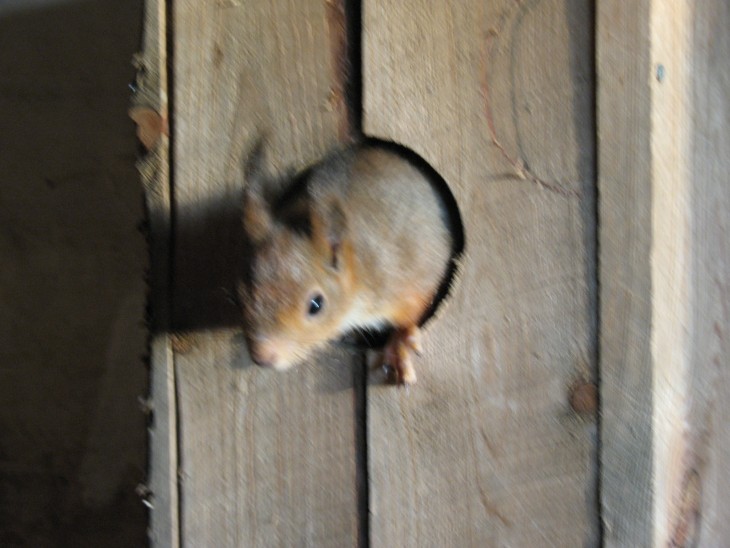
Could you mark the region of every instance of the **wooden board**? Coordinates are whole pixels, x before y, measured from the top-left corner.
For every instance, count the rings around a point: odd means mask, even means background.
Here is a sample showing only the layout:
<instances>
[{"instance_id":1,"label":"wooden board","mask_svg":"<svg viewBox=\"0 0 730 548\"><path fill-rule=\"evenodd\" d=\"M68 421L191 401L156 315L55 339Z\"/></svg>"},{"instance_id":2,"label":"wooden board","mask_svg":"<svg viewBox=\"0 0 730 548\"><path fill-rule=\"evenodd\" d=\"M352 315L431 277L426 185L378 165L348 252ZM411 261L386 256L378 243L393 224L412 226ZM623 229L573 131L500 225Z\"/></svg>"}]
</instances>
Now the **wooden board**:
<instances>
[{"instance_id":1,"label":"wooden board","mask_svg":"<svg viewBox=\"0 0 730 548\"><path fill-rule=\"evenodd\" d=\"M459 284L440 317L426 331L424 356L417 361L419 383L409 391L392 389L374 374L368 389L368 438L370 490L370 535L373 546L597 546L599 532L596 509L597 439L594 415L579 416L570 408L571 388L576 380L595 382L595 252L592 48L592 3L579 0L431 2L427 10L417 1L372 0L364 2L363 31L364 132L405 144L424 156L450 184L461 207L465 225L467 251Z\"/></svg>"},{"instance_id":2,"label":"wooden board","mask_svg":"<svg viewBox=\"0 0 730 548\"><path fill-rule=\"evenodd\" d=\"M238 334L239 314L229 296L236 280L241 224L240 207L242 158L262 132L267 133L273 167L304 166L347 135L347 117L342 101L342 76L339 56L346 34L338 3L274 1L264 2L179 0L173 4L173 88L174 272L173 318L179 333L172 342L178 397L181 528L183 543L190 546L348 546L358 543L358 516L354 379L359 371L350 355L334 352L316 357L311 364L283 374L251 366L245 344Z\"/></svg>"},{"instance_id":3,"label":"wooden board","mask_svg":"<svg viewBox=\"0 0 730 548\"><path fill-rule=\"evenodd\" d=\"M229 299L240 236L240 159L255 137L267 131L275 167L303 165L349 134L353 118L344 109L346 32L342 4L180 0L173 8L173 194L168 186L166 139L141 164L150 212L155 323L152 346L151 537L154 545L295 545L346 546L365 542L364 523L372 546L597 545L600 535L607 546L720 545L730 536L727 502L730 437L723 426L730 418L729 284L730 172L730 91L724 67L730 55L730 8L720 0L703 3L600 0L597 6L598 128L593 128L592 14L588 0L500 0L489 4L436 2L426 11L416 1L370 0L363 5L364 131L411 147L433 164L451 185L464 215L468 249L454 294L427 329L425 355L417 360L419 383L410 390L395 389L373 370L367 390L367 452L357 443L363 427L356 395L362 373L358 357L343 349L327 351L293 372L279 374L252 367L237 328L238 312ZM596 266L593 138L597 133L600 201L601 526L598 519L595 400L577 414L575 386L596 383ZM165 112L164 2L148 2L144 103ZM361 482L366 454L370 497L365 509ZM172 264L168 259L171 216L174 220ZM175 335L166 312L171 301Z\"/></svg>"},{"instance_id":4,"label":"wooden board","mask_svg":"<svg viewBox=\"0 0 730 548\"><path fill-rule=\"evenodd\" d=\"M651 327L644 331L650 334L653 402L651 415L652 435L652 544L662 546L687 546L686 538L673 542L676 528L684 529L679 500L685 497L692 458L693 432L681 423L689 418L691 362L689 356L692 326L688 322L692 307L691 288L692 267L690 258L693 248L690 222L693 178L690 169L692 139L690 89L690 10L687 2L679 1L671 5L660 2L651 3L649 30L651 65L654 78L650 78L651 116L651 132L649 136L651 155L651 176L648 182L651 190L651 217L649 226L651 247L648 259L651 273ZM683 531L678 536L685 537L687 532Z\"/></svg>"},{"instance_id":5,"label":"wooden board","mask_svg":"<svg viewBox=\"0 0 730 548\"><path fill-rule=\"evenodd\" d=\"M149 430L150 457L148 487L151 495L147 498L150 505L149 539L151 546L176 548L180 546L179 524L178 462L177 457L178 443L176 398L173 360L170 337L164 333L154 337L151 344L151 362L150 403L152 414L152 423Z\"/></svg>"},{"instance_id":6,"label":"wooden board","mask_svg":"<svg viewBox=\"0 0 730 548\"><path fill-rule=\"evenodd\" d=\"M651 130L650 89L651 68L649 32L650 1L600 0L597 9L598 131L599 215L600 221L601 413L601 483L604 542L610 546L650 546L652 515L652 383L649 329L651 318L651 272L648 260L650 253L651 191L650 184L651 154L648 136Z\"/></svg>"},{"instance_id":7,"label":"wooden board","mask_svg":"<svg viewBox=\"0 0 730 548\"><path fill-rule=\"evenodd\" d=\"M730 53L730 3L721 0L689 4L688 33L691 37L690 72L686 81L692 121L691 160L689 167L692 177L690 189L692 250L691 255L692 288L690 295L692 306L688 323L692 328L689 356L691 366L687 404L691 433L682 461L683 467L674 490L676 514L669 530L670 538L675 541L686 539L686 546L719 546L727 543L730 535L730 431L727 427L730 422L730 250L730 179L730 80L728 76Z\"/></svg>"},{"instance_id":8,"label":"wooden board","mask_svg":"<svg viewBox=\"0 0 730 548\"><path fill-rule=\"evenodd\" d=\"M175 356L179 382L182 537L186 546L350 546L358 544L358 516L354 447L353 376L357 370L346 368L351 357L341 352L332 352L284 375L247 364L247 354L231 331L178 340Z\"/></svg>"},{"instance_id":9,"label":"wooden board","mask_svg":"<svg viewBox=\"0 0 730 548\"><path fill-rule=\"evenodd\" d=\"M170 294L170 265L171 204L169 167L169 141L163 133L154 146L139 160L138 165L145 191L146 210L149 227L150 270L148 279L151 316L148 326L151 332L150 345L150 387L147 406L151 418L148 428L149 458L148 493L141 493L149 506L149 541L152 546L176 548L180 545L177 450L177 416L174 367L169 330ZM166 3L162 0L145 2L143 49L136 59L137 73L131 108L142 108L159 113L163 119L167 114L167 82Z\"/></svg>"},{"instance_id":10,"label":"wooden board","mask_svg":"<svg viewBox=\"0 0 730 548\"><path fill-rule=\"evenodd\" d=\"M606 546L712 546L726 544L729 533L727 504L730 437L723 426L730 415L728 404L730 352L726 332L730 311L730 255L726 244L730 214L730 187L727 183L730 116L730 84L724 75L730 48L726 30L730 24L730 9L725 2L638 2L632 4L603 0L598 5L599 145L601 249L602 507Z\"/></svg>"}]
</instances>

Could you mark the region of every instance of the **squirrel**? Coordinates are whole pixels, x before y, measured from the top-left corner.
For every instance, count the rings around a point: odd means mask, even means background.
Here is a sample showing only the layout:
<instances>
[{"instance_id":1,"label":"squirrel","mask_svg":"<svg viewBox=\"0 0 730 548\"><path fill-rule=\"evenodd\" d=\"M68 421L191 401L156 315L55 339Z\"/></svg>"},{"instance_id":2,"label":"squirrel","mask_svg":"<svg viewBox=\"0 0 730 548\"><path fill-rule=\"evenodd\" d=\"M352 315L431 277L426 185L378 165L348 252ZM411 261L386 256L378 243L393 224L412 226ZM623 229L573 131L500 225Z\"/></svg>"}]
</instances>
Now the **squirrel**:
<instances>
[{"instance_id":1,"label":"squirrel","mask_svg":"<svg viewBox=\"0 0 730 548\"><path fill-rule=\"evenodd\" d=\"M237 289L243 308L245 336L252 360L257 364L283 370L307 357L314 349L353 330L392 328L383 356L385 365L392 366L398 383L412 385L417 379L410 352L422 353L420 326L426 318L452 269L458 245L452 233L453 219L429 167L411 161L401 153L406 148L382 141L372 140L337 150L299 174L275 182L264 167L264 143L259 141L248 159L244 173L243 224L251 255L246 258L248 273Z\"/></svg>"}]
</instances>

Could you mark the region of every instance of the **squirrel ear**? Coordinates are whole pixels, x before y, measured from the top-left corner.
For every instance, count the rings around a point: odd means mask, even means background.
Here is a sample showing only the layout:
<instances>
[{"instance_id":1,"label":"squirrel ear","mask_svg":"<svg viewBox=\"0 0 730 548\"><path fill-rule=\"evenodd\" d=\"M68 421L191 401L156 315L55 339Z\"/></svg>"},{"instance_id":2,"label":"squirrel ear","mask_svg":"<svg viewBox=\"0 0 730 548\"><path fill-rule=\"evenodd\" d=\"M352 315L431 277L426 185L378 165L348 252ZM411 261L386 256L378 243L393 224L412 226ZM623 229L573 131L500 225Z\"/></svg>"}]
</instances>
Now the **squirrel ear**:
<instances>
[{"instance_id":1,"label":"squirrel ear","mask_svg":"<svg viewBox=\"0 0 730 548\"><path fill-rule=\"evenodd\" d=\"M344 208L339 200L335 199L325 206L323 215L316 207L312 214L312 236L316 246L327 260L331 268L337 270L341 267L342 246L347 230L347 216Z\"/></svg>"},{"instance_id":2,"label":"squirrel ear","mask_svg":"<svg viewBox=\"0 0 730 548\"><path fill-rule=\"evenodd\" d=\"M264 197L264 193L266 181L266 137L262 135L257 139L246 157L243 168L245 187L243 202L243 217L244 229L253 243L258 243L263 240L270 231L272 222L268 204Z\"/></svg>"},{"instance_id":3,"label":"squirrel ear","mask_svg":"<svg viewBox=\"0 0 730 548\"><path fill-rule=\"evenodd\" d=\"M265 180L267 157L266 151L267 137L265 134L261 134L257 138L246 155L243 164L243 173L246 183L250 186L253 182L259 185L264 178Z\"/></svg>"},{"instance_id":4,"label":"squirrel ear","mask_svg":"<svg viewBox=\"0 0 730 548\"><path fill-rule=\"evenodd\" d=\"M247 234L253 244L257 244L264 240L271 230L272 221L267 206L261 198L247 188L244 194L243 205L243 221L245 233Z\"/></svg>"}]
</instances>

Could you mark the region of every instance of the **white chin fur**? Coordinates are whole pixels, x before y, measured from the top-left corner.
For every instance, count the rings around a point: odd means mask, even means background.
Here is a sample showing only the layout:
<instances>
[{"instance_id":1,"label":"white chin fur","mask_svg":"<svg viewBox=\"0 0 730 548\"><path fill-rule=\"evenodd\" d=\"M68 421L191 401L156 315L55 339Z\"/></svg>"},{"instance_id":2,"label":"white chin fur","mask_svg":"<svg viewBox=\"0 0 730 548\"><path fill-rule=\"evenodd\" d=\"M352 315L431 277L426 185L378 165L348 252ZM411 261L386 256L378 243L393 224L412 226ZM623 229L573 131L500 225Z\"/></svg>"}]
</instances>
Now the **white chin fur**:
<instances>
[{"instance_id":1,"label":"white chin fur","mask_svg":"<svg viewBox=\"0 0 730 548\"><path fill-rule=\"evenodd\" d=\"M290 362L280 361L282 362L278 362L274 363L270 366L272 370L281 371L286 371L290 369L294 366L294 362Z\"/></svg>"}]
</instances>

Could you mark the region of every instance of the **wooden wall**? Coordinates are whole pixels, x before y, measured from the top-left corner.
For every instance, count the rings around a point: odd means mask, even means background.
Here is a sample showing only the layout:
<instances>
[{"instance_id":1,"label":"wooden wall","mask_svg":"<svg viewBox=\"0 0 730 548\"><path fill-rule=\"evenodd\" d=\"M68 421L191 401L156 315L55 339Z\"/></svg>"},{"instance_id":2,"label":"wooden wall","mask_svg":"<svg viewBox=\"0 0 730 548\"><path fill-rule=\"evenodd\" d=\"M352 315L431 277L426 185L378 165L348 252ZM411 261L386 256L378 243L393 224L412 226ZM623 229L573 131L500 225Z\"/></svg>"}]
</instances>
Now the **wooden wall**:
<instances>
[{"instance_id":1,"label":"wooden wall","mask_svg":"<svg viewBox=\"0 0 730 548\"><path fill-rule=\"evenodd\" d=\"M728 9L720 0L669 7L657 1L522 0L465 1L363 0L359 18L341 1L149 0L144 60L158 91L150 106L171 113L170 150L163 135L145 172L152 222L153 302L158 312L152 342L151 533L154 546L531 546L660 545L727 538L727 438L721 426L730 413L721 396L728 393L728 253L725 242L730 206L727 176L728 114ZM355 138L360 128L368 135L396 141L420 153L446 178L461 208L468 243L460 275L451 297L425 331L425 354L416 361L420 382L408 391L393 387L354 350L336 345L291 372L279 373L252 367L239 330L237 312L230 298L240 241L240 160L260 131L269 131L274 167L302 167L333 146ZM359 81L352 38L362 38L362 104L347 104L349 86ZM595 390L600 367L600 434Z\"/></svg>"},{"instance_id":2,"label":"wooden wall","mask_svg":"<svg viewBox=\"0 0 730 548\"><path fill-rule=\"evenodd\" d=\"M174 240L173 249L173 323L177 334L172 345L176 388L180 489L180 537L186 546L346 546L357 542L359 530L356 445L355 378L363 373L357 357L335 348L285 375L252 366L239 331L239 312L229 297L236 281L241 222L241 164L247 150L262 131L270 132L270 151L276 168L309 164L347 136L347 113L340 96L343 76L336 57L346 31L336 6L314 1L233 2L174 1L170 19L173 29L172 59Z\"/></svg>"},{"instance_id":3,"label":"wooden wall","mask_svg":"<svg viewBox=\"0 0 730 548\"><path fill-rule=\"evenodd\" d=\"M377 0L363 2L363 46L364 132L404 143L425 157L449 182L461 207L467 241L461 279L441 317L427 330L426 350L419 364L419 384L407 394L375 381L368 389L371 539L375 546L571 546L596 543L598 528L595 515L596 431L593 416L578 417L569 405L572 384L594 380L594 178L591 10L586 1L500 2L434 2L428 10L418 1Z\"/></svg>"},{"instance_id":4,"label":"wooden wall","mask_svg":"<svg viewBox=\"0 0 730 548\"><path fill-rule=\"evenodd\" d=\"M599 0L597 22L598 115L601 338L600 344L601 412L601 512L606 546L723 546L730 540L729 477L730 435L725 427L730 413L730 349L727 333L730 317L730 255L727 244L730 215L730 81L728 77L730 6L724 1L678 2Z\"/></svg>"}]
</instances>

